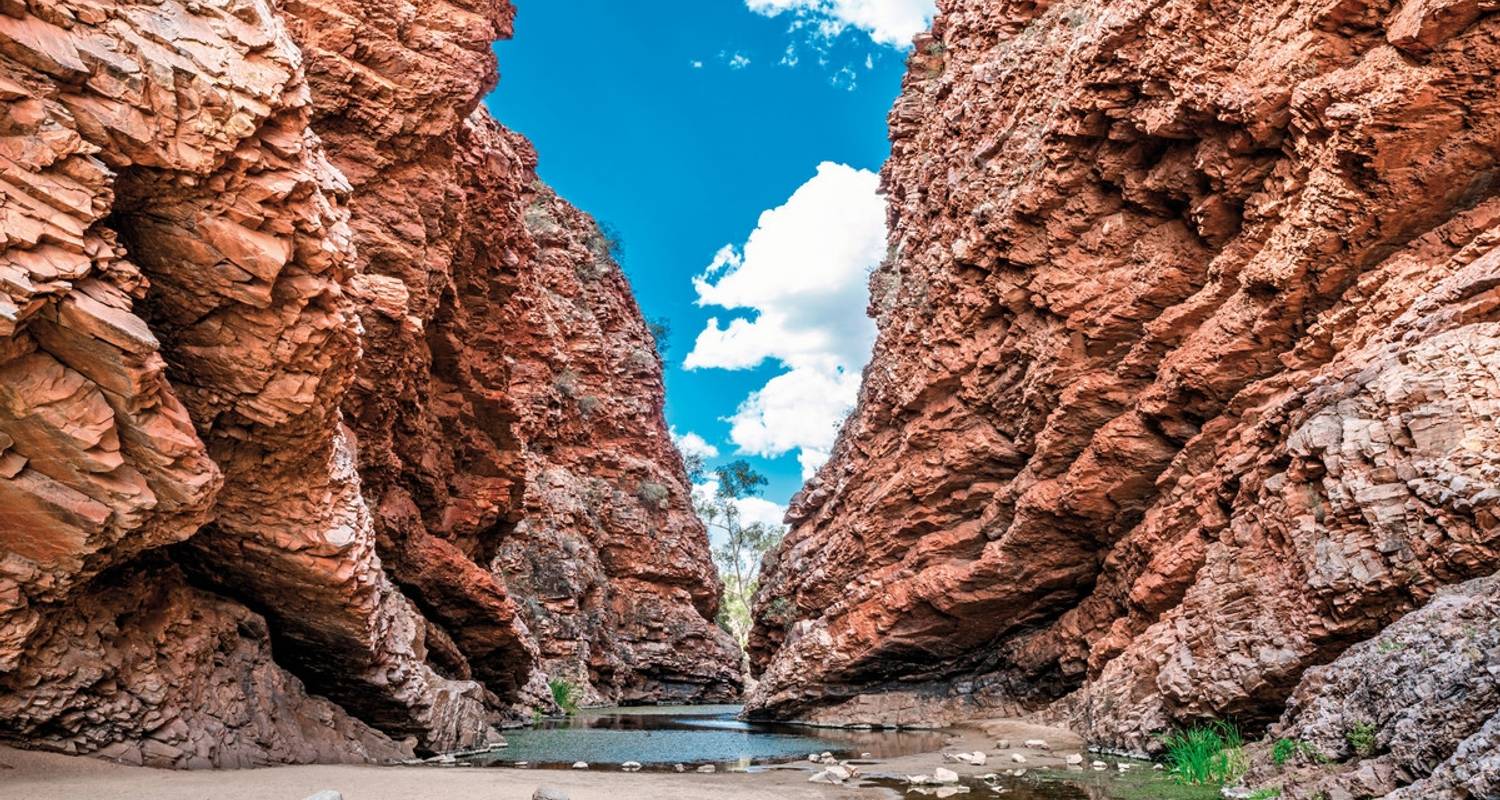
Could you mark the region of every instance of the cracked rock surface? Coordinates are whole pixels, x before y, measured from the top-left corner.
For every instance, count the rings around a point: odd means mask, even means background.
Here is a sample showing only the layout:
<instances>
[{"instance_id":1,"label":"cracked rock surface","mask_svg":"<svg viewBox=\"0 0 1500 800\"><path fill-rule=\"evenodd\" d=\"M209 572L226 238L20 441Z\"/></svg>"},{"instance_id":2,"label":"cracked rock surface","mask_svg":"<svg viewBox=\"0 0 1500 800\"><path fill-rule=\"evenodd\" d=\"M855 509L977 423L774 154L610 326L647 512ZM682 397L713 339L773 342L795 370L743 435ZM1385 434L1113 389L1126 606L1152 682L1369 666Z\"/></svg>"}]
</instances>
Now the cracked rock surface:
<instances>
[{"instance_id":1,"label":"cracked rock surface","mask_svg":"<svg viewBox=\"0 0 1500 800\"><path fill-rule=\"evenodd\" d=\"M20 0L0 4L0 424L0 709L0 739L172 768L385 758L491 742L495 723L539 703L544 675L568 669L608 699L727 698L739 687L713 620L717 595L702 527L686 513L686 480L662 421L660 361L626 357L651 340L617 267L596 289L551 307L527 301L596 229L537 185L530 146L475 110L496 79L491 42L510 33L511 7L501 0L270 2L263 0ZM580 486L664 486L651 508L588 507L597 520L575 547L602 566L563 595L508 584L503 565L520 557L553 568L551 479L560 468ZM571 364L580 375L598 373L599 415L571 415L573 453L555 456L523 367ZM558 206L560 234L546 241L530 233L525 212L539 196ZM557 603L545 618L523 609ZM590 314L598 325L561 325Z\"/></svg>"},{"instance_id":2,"label":"cracked rock surface","mask_svg":"<svg viewBox=\"0 0 1500 800\"><path fill-rule=\"evenodd\" d=\"M1204 718L1234 716L1253 730L1275 721L1306 675L1430 601L1444 588L1493 573L1500 562L1500 197L1500 104L1493 89L1500 62L1500 19L1493 4L1427 0L1026 2L947 0L930 33L917 37L902 95L890 116L893 156L882 176L890 205L890 259L871 276L871 311L881 330L856 411L844 427L835 454L791 506L792 532L771 560L756 603L752 658L762 681L749 701L754 714L832 722L935 722L978 714L1036 714L1069 723L1096 744L1149 752L1164 729Z\"/></svg>"}]
</instances>

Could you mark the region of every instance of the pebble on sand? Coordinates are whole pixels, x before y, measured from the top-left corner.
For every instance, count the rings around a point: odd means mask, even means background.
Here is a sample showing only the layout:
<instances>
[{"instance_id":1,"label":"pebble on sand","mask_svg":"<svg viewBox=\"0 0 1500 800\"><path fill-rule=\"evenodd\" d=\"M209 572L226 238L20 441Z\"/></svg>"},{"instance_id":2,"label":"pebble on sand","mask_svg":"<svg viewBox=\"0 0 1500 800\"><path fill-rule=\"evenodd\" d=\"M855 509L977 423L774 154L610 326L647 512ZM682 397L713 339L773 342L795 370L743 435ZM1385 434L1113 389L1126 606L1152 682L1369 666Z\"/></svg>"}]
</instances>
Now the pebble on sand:
<instances>
[{"instance_id":1,"label":"pebble on sand","mask_svg":"<svg viewBox=\"0 0 1500 800\"><path fill-rule=\"evenodd\" d=\"M555 787L543 785L537 788L530 800L570 800L569 795L562 790Z\"/></svg>"}]
</instances>

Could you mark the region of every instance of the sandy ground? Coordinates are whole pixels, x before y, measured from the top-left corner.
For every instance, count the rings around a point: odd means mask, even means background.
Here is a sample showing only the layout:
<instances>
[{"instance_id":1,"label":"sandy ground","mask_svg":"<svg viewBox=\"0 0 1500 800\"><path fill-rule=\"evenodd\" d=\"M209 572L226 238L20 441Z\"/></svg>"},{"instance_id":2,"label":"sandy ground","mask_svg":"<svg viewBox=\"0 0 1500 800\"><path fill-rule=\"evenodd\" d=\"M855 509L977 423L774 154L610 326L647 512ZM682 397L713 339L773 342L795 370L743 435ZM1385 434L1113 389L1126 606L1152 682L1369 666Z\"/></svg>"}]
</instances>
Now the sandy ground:
<instances>
[{"instance_id":1,"label":"sandy ground","mask_svg":"<svg viewBox=\"0 0 1500 800\"><path fill-rule=\"evenodd\" d=\"M805 763L751 773L681 774L641 773L631 774L599 768L591 771L490 768L338 766L281 767L255 770L182 772L129 767L98 760L0 748L0 800L299 800L325 789L338 790L346 800L528 800L540 785L559 788L573 800L799 800L803 798L895 798L890 790L831 786L807 782L816 767ZM865 774L929 774L940 765L966 776L1024 766L1011 759L1011 753L1021 753L1030 769L1060 767L1068 753L1079 752L1083 742L1069 732L995 719L955 729L944 752L983 750L988 757L986 766L976 767L946 761L938 752L879 761L859 767ZM1052 748L1050 752L1022 747L1026 739L1045 739ZM1014 746L1009 750L997 750L994 745L1005 738Z\"/></svg>"}]
</instances>

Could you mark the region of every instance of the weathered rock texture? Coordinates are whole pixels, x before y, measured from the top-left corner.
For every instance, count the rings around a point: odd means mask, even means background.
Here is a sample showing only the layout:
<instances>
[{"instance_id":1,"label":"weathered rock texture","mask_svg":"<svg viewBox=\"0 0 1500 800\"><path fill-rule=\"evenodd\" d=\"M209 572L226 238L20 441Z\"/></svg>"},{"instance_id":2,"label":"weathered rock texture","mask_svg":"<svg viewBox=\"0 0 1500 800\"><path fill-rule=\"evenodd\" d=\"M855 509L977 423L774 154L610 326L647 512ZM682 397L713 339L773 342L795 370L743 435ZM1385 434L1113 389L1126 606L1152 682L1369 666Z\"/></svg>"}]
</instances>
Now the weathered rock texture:
<instances>
[{"instance_id":1,"label":"weathered rock texture","mask_svg":"<svg viewBox=\"0 0 1500 800\"><path fill-rule=\"evenodd\" d=\"M1279 770L1269 758L1257 758L1251 783L1283 786L1287 798L1388 797L1397 800L1446 797L1485 798L1500 796L1500 578L1491 577L1443 590L1423 608L1404 617L1371 640L1351 648L1332 664L1309 670L1289 702L1285 716L1268 738L1296 741L1298 753Z\"/></svg>"},{"instance_id":2,"label":"weathered rock texture","mask_svg":"<svg viewBox=\"0 0 1500 800\"><path fill-rule=\"evenodd\" d=\"M1168 725L1231 714L1252 727L1273 721L1305 672L1377 633L1448 585L1494 572L1500 561L1500 310L1500 96L1500 18L1493 3L1426 0L1008 2L947 0L930 35L919 36L902 96L890 117L894 154L883 175L890 203L891 257L870 281L880 335L858 405L830 462L792 505L793 529L764 575L751 647L761 678L754 713L849 722L929 721L973 713L1042 711L1069 721L1098 744L1146 750Z\"/></svg>"},{"instance_id":3,"label":"weathered rock texture","mask_svg":"<svg viewBox=\"0 0 1500 800\"><path fill-rule=\"evenodd\" d=\"M0 739L165 766L217 766L317 760L362 760L483 743L508 705L532 703L555 642L533 636L496 560L551 545L519 527L558 525L543 478L555 463L585 481L654 481L668 488L657 509L602 515L577 545L606 566L575 606L554 610L571 648L587 650L612 698L671 699L733 691L711 622L715 594L702 527L685 515L682 467L667 445L656 355L626 368L625 351L651 341L620 274L569 304L516 306L576 254L567 237L593 236L593 225L569 208L561 223L577 229L549 245L528 232L524 211L537 195L531 150L474 110L495 79L491 41L509 32L511 8L504 0L343 0L272 5L264 0L0 2L0 447L0 709ZM512 371L552 352L537 338L563 331L579 338L550 345L598 374L606 424L571 416L574 451L553 458L530 382L513 383ZM598 325L566 325L551 314L598 316Z\"/></svg>"}]
</instances>

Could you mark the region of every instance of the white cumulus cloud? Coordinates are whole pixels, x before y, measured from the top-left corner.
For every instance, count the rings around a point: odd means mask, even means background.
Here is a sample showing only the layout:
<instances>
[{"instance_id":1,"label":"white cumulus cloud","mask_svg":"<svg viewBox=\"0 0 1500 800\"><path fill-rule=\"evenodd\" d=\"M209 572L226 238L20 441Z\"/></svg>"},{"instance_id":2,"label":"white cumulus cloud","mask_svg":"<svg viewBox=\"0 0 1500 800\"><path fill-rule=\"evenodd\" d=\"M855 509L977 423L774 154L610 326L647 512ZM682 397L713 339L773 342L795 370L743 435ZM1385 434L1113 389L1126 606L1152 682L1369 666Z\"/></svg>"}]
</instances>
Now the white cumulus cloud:
<instances>
[{"instance_id":1,"label":"white cumulus cloud","mask_svg":"<svg viewBox=\"0 0 1500 800\"><path fill-rule=\"evenodd\" d=\"M710 459L719 457L719 449L708 442L700 435L692 431L679 435L675 428L671 428L670 433L672 440L684 457L690 458L695 456L704 459Z\"/></svg>"},{"instance_id":2,"label":"white cumulus cloud","mask_svg":"<svg viewBox=\"0 0 1500 800\"><path fill-rule=\"evenodd\" d=\"M812 21L821 34L834 37L851 26L865 31L878 43L898 47L908 47L913 36L927 28L935 11L935 0L744 0L751 11L771 17L791 12L801 20Z\"/></svg>"},{"instance_id":3,"label":"white cumulus cloud","mask_svg":"<svg viewBox=\"0 0 1500 800\"><path fill-rule=\"evenodd\" d=\"M744 247L724 246L694 283L700 305L747 312L723 325L718 317L711 318L684 362L687 369L751 369L770 359L781 363L785 370L745 399L731 417L731 440L745 453L773 458L795 450L806 478L828 459L840 423L855 403L862 369L869 356L876 328L865 312L868 300L867 275L883 258L886 248L885 210L876 173L826 161L782 206L764 212Z\"/></svg>"}]
</instances>

